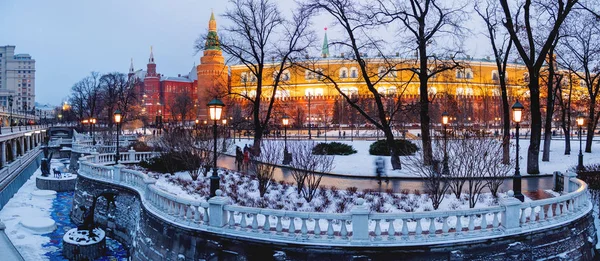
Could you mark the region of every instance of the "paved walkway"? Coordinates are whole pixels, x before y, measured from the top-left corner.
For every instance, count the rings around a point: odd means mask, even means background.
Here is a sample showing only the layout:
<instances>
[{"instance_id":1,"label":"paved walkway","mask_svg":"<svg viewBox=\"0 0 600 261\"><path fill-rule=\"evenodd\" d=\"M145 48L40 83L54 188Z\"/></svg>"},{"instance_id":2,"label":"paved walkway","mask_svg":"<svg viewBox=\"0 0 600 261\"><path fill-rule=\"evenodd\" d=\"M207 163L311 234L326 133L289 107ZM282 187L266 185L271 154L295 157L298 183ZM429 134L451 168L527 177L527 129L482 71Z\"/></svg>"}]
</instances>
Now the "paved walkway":
<instances>
[{"instance_id":1,"label":"paved walkway","mask_svg":"<svg viewBox=\"0 0 600 261\"><path fill-rule=\"evenodd\" d=\"M375 177L354 177L334 175L324 175L321 181L321 185L329 187L334 186L341 189L345 189L349 187L357 187L359 191L367 189L378 191L384 191L391 190L398 193L406 189L412 192L416 190L423 192L425 189L423 180L419 178L393 178L388 182L383 182L379 183ZM524 176L522 180L522 187L526 194L530 192L534 195L544 195L542 190L552 189L553 185L553 181L551 176ZM291 174L291 170L285 167L278 166L275 170L274 177L275 181L282 181L293 183L295 182ZM237 170L235 164L235 158L232 156L224 155L218 159L217 166L232 170ZM512 189L512 179L508 178L500 187L500 191L504 192ZM550 198L552 196L548 194Z\"/></svg>"}]
</instances>

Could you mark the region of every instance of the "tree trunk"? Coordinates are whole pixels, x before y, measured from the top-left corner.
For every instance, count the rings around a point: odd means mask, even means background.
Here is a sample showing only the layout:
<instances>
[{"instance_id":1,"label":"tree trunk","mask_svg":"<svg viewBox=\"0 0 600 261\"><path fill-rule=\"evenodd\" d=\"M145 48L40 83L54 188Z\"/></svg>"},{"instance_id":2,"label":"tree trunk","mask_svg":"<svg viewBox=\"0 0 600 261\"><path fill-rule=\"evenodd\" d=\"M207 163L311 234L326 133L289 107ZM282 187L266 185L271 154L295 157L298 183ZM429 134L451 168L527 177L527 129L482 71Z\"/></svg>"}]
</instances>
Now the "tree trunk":
<instances>
[{"instance_id":1,"label":"tree trunk","mask_svg":"<svg viewBox=\"0 0 600 261\"><path fill-rule=\"evenodd\" d=\"M430 129L429 125L430 121L429 110L428 87L428 71L427 62L426 45L425 41L420 43L419 50L420 67L419 76L420 86L419 90L420 102L420 112L421 132L423 155L423 160L425 165L431 165L432 163L433 156L431 140L429 131Z\"/></svg>"},{"instance_id":2,"label":"tree trunk","mask_svg":"<svg viewBox=\"0 0 600 261\"><path fill-rule=\"evenodd\" d=\"M531 73L530 78L530 101L531 129L530 144L528 149L527 158L527 174L539 174L539 154L541 138L541 131L542 125L541 118L540 103L539 80L539 75ZM528 71L533 72L533 69Z\"/></svg>"},{"instance_id":3,"label":"tree trunk","mask_svg":"<svg viewBox=\"0 0 600 261\"><path fill-rule=\"evenodd\" d=\"M386 141L390 150L390 158L392 167L394 170L399 169L401 169L401 162L399 157L399 153L397 150L396 146L389 146L393 144L394 144L394 137L392 132L390 128L385 128L385 124L384 126L384 131L383 129L386 139Z\"/></svg>"},{"instance_id":4,"label":"tree trunk","mask_svg":"<svg viewBox=\"0 0 600 261\"><path fill-rule=\"evenodd\" d=\"M594 119L596 118L595 111L596 100L597 99L594 98L590 99L590 104L589 113L587 121L587 132L585 146L585 152L590 153L592 152L591 148L592 146L593 138L597 121Z\"/></svg>"},{"instance_id":5,"label":"tree trunk","mask_svg":"<svg viewBox=\"0 0 600 261\"><path fill-rule=\"evenodd\" d=\"M570 155L571 150L570 139L570 127L563 120L562 127L563 130L565 134L565 150L564 155Z\"/></svg>"},{"instance_id":6,"label":"tree trunk","mask_svg":"<svg viewBox=\"0 0 600 261\"><path fill-rule=\"evenodd\" d=\"M544 138L543 153L542 157L542 161L546 162L550 161L550 146L552 137L551 134L551 130L548 129L548 126L545 127Z\"/></svg>"},{"instance_id":7,"label":"tree trunk","mask_svg":"<svg viewBox=\"0 0 600 261\"><path fill-rule=\"evenodd\" d=\"M510 115L507 91L505 78L504 74L501 74L500 77L502 105L503 125L503 164L510 164Z\"/></svg>"},{"instance_id":8,"label":"tree trunk","mask_svg":"<svg viewBox=\"0 0 600 261\"><path fill-rule=\"evenodd\" d=\"M261 151L261 143L264 131L264 128L259 124L258 126L254 128L255 132L254 138L253 141L253 147L252 151L251 151L254 156L256 156L260 155Z\"/></svg>"}]
</instances>

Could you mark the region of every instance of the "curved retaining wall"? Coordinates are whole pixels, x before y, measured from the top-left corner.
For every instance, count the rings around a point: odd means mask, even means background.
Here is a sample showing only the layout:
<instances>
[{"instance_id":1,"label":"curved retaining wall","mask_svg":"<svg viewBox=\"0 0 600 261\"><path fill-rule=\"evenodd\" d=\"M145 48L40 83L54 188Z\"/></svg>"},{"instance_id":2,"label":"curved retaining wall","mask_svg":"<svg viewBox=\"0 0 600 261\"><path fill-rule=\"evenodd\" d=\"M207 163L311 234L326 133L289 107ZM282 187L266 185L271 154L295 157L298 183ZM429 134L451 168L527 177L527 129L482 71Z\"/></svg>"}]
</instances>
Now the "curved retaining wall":
<instances>
[{"instance_id":1,"label":"curved retaining wall","mask_svg":"<svg viewBox=\"0 0 600 261\"><path fill-rule=\"evenodd\" d=\"M116 210L112 213L105 213L104 201L100 201L96 213L97 220L106 229L108 234L128 246L133 260L307 260L311 259L316 260L534 260L539 259L594 260L593 250L596 240L591 207L579 218L541 230L508 236L448 243L427 243L411 246L364 246L349 244L345 246L308 245L300 243L280 243L275 240L255 239L212 232L210 228L203 230L187 227L181 222L171 222L166 218L159 216L156 211L147 208L140 200L140 195L135 190L109 182L88 178L79 174L73 205L73 211L82 203L89 206L94 195L106 190L118 191ZM74 221L78 220L77 211L71 212Z\"/></svg>"}]
</instances>

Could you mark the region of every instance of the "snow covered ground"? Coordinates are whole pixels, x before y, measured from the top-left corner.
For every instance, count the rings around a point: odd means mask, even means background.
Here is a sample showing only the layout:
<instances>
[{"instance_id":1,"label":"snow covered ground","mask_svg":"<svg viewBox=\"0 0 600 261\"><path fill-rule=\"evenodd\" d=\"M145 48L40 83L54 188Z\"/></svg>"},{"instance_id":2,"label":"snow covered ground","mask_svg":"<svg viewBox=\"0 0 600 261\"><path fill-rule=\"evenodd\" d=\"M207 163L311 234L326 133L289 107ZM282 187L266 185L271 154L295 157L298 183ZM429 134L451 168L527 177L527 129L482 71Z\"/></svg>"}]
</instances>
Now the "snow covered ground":
<instances>
[{"instance_id":1,"label":"snow covered ground","mask_svg":"<svg viewBox=\"0 0 600 261\"><path fill-rule=\"evenodd\" d=\"M257 180L250 176L231 171L220 171L221 181L221 187L224 196L229 197L230 203L234 205L298 211L337 213L343 213L350 210L357 198L364 198L370 207L372 211L387 213L428 211L434 210L429 196L418 190L412 191L406 190L399 193L393 193L389 191L379 193L369 190L359 191L355 189L341 190L334 187L320 188L311 202L307 202L303 197L298 195L295 185L282 182L272 184L268 189L264 197L260 197ZM209 178L211 174L206 177L200 176L197 181L193 181L187 172L178 172L173 176L166 174L150 174L157 178L156 186L168 193L183 198L202 202L206 201L209 194L210 184ZM438 209L447 210L469 209L467 194L463 194L459 200L452 194L447 194ZM477 201L476 207L494 206L498 204L497 200L489 193L483 193ZM499 197L503 197L505 193L499 193ZM526 197L526 201L532 200Z\"/></svg>"},{"instance_id":2,"label":"snow covered ground","mask_svg":"<svg viewBox=\"0 0 600 261\"><path fill-rule=\"evenodd\" d=\"M368 151L370 146L375 140L357 140L353 141L347 140L335 140L335 141L351 145L357 150L357 153L351 155L343 156L336 155L334 161L334 168L330 173L353 176L374 176L375 170L374 162L378 156L370 155ZM564 139L559 139L551 141L550 152L550 162L541 162L542 152L540 150L540 170L541 174L551 174L555 171L559 171L563 172L577 165L579 144L578 140L572 140L571 145L571 155L564 155L564 149L565 143ZM522 175L528 175L525 170L526 168L527 152L529 145L529 139L521 137L519 144L520 163ZM600 141L593 141L592 153L584 153L584 164L600 163ZM419 173L412 173L405 168L401 170L392 170L389 160L389 156L383 156L386 160L387 175L391 177L418 177ZM246 144L250 146L252 143L252 139L243 139L240 141L236 140L235 145L242 147ZM515 158L515 139L511 140L511 158ZM228 152L231 156L235 154L235 146L232 146ZM410 140L420 147L420 140ZM289 139L287 144L298 141L293 139ZM319 140L313 142L317 143L325 141ZM278 138L277 142L284 142ZM309 142L305 140L299 142Z\"/></svg>"},{"instance_id":3,"label":"snow covered ground","mask_svg":"<svg viewBox=\"0 0 600 261\"><path fill-rule=\"evenodd\" d=\"M50 237L35 234L28 230L23 228L19 222L24 218L51 218L51 208L54 197L36 197L31 195L31 193L38 190L36 187L36 176L42 174L39 168L31 177L8 202L0 212L0 220L6 224L6 234L24 258L26 261L35 260L48 260L45 253L57 250L52 247L41 247L50 241ZM57 168L63 165L59 161L52 160L51 167Z\"/></svg>"}]
</instances>

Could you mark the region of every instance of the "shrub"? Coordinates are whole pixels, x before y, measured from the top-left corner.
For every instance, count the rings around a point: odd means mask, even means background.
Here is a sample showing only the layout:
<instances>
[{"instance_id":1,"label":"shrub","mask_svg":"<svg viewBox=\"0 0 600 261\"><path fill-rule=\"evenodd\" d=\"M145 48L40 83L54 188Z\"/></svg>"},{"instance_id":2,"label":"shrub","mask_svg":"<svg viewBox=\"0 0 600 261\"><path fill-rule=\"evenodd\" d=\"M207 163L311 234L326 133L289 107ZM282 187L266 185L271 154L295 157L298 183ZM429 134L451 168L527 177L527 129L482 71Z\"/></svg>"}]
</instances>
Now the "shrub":
<instances>
[{"instance_id":1,"label":"shrub","mask_svg":"<svg viewBox=\"0 0 600 261\"><path fill-rule=\"evenodd\" d=\"M353 147L353 146L347 144L336 142L332 142L328 143L319 143L315 146L314 146L312 150L313 154L320 155L349 155L357 153L357 152Z\"/></svg>"},{"instance_id":2,"label":"shrub","mask_svg":"<svg viewBox=\"0 0 600 261\"><path fill-rule=\"evenodd\" d=\"M407 140L403 140L397 139L399 140L394 140L393 146L395 146L399 152L399 156L405 156L413 154L418 151L418 147L413 143ZM390 151L386 140L378 140L370 145L369 152L371 155L390 156Z\"/></svg>"},{"instance_id":3,"label":"shrub","mask_svg":"<svg viewBox=\"0 0 600 261\"><path fill-rule=\"evenodd\" d=\"M184 171L194 170L198 168L200 164L198 157L190 152L171 152L169 153L165 153L155 157L140 162L140 166L148 169L155 172L164 173L168 173L173 174L177 172Z\"/></svg>"},{"instance_id":4,"label":"shrub","mask_svg":"<svg viewBox=\"0 0 600 261\"><path fill-rule=\"evenodd\" d=\"M137 152L148 152L153 151L153 148L148 145L145 142L141 141L136 141L130 144L130 146Z\"/></svg>"}]
</instances>

